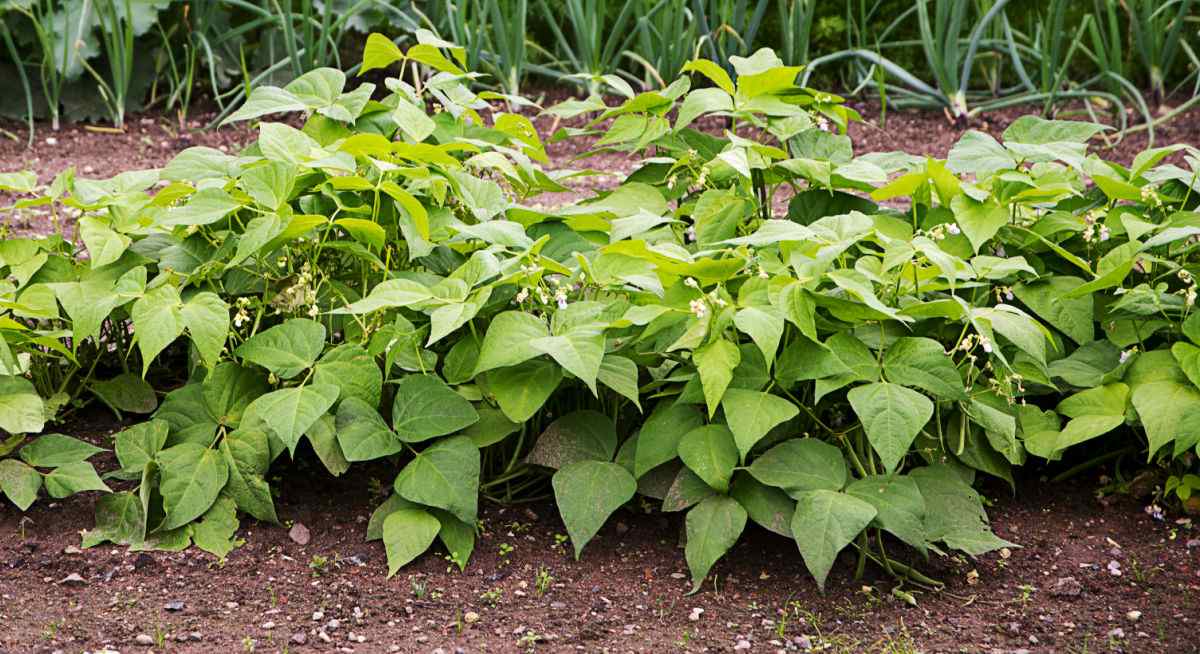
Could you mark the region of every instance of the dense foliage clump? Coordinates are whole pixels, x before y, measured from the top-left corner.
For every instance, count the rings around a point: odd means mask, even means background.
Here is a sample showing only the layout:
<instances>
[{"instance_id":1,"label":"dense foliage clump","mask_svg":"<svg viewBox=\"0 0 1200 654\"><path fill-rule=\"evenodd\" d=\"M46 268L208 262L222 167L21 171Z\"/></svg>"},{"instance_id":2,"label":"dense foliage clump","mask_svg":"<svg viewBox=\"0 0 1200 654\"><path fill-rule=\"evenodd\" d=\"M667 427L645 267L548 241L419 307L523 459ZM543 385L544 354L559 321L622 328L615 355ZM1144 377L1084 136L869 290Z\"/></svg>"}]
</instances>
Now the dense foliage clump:
<instances>
[{"instance_id":1,"label":"dense foliage clump","mask_svg":"<svg viewBox=\"0 0 1200 654\"><path fill-rule=\"evenodd\" d=\"M470 561L481 495L503 501L552 492L578 555L612 513L636 497L686 514L686 556L696 587L751 522L793 539L819 585L848 545L896 575L930 581L884 554L884 531L923 554L958 550L974 556L1010 544L993 534L973 482L979 472L1013 482L1013 467L1061 457L1082 444L1113 444L1170 467L1181 498L1200 437L1200 320L1194 316L1198 152L1183 145L1147 150L1125 168L1086 151L1100 125L1022 117L997 138L968 131L944 161L898 153L854 155L844 126L858 117L835 96L796 85L799 72L766 49L723 66L699 58L669 87L637 94L617 77L603 81L626 98L614 107L594 96L545 110L566 123L553 139L597 137L593 149L645 157L618 187L569 206L549 210L535 201L581 171L550 170L543 141L514 96L473 92L461 49L422 31L407 52L380 36L369 38L361 70L395 69L383 95L370 83L348 90L343 72L319 68L282 87L258 87L231 121L303 111L303 128L263 120L257 141L235 155L192 147L161 168L88 181L67 170L43 190L26 174L0 177L4 189L30 195L13 206L76 216L62 234L1 242L0 427L7 432L0 486L23 509L43 485L52 496L108 488L85 460L98 449L63 435L35 435L89 398L147 420L115 435L116 478L134 485L102 496L85 546L108 541L140 548L200 547L222 557L234 547L239 515L277 522L267 471L275 461L311 452L332 475L354 474L352 463L382 459L397 467L393 493L373 514L366 537L384 540L391 574L440 540L459 567ZM1192 170L1162 162L1177 152ZM724 125L718 136L695 127Z\"/></svg>"}]
</instances>

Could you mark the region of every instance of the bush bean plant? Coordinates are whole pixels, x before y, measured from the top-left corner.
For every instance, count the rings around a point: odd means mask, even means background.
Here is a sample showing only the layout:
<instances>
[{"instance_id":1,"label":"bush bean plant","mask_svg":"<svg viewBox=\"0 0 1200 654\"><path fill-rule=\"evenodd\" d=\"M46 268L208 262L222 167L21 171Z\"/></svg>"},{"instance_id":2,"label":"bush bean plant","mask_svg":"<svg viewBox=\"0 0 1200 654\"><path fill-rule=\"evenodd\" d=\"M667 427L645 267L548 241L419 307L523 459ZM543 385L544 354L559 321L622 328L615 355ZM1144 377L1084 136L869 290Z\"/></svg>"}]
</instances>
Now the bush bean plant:
<instances>
[{"instance_id":1,"label":"bush bean plant","mask_svg":"<svg viewBox=\"0 0 1200 654\"><path fill-rule=\"evenodd\" d=\"M258 139L237 154L190 147L163 168L90 181L68 170L42 189L28 173L0 177L16 212L42 210L61 228L49 236L0 241L0 428L11 434L1 451L0 484L23 510L44 485L51 496L107 487L86 461L98 449L66 436L37 434L90 401L146 419L114 435L117 464L84 543L178 550L193 544L223 558L234 546L240 517L278 522L268 469L294 457L310 458L336 477L369 460L395 469L392 491L370 518L366 537L384 541L390 575L434 546L465 567L475 544L480 498L508 503L553 495L577 557L613 513L636 498L685 515L685 555L696 588L747 528L763 528L792 539L819 586L844 548L898 577L936 584L895 558L897 541L925 556L1014 546L993 533L974 483L981 474L1013 483L1015 467L1092 452L1122 452L1188 474L1200 437L1200 321L1195 312L1199 152L1183 145L1146 150L1124 167L1089 153L1087 143L1103 126L1023 117L998 138L969 130L944 160L897 153L855 155L844 128L858 117L835 96L796 85L799 71L765 49L727 62L692 60L676 82L608 107L595 96L544 110L563 124L553 139L594 138L591 152L618 151L642 162L620 185L568 206L547 209L537 198L585 171L555 169L521 99L471 90L464 50L422 31L406 51L378 34L368 39L361 70L393 73L377 88L321 67L282 87L258 87L231 120L258 120ZM267 117L300 112L300 128Z\"/></svg>"}]
</instances>

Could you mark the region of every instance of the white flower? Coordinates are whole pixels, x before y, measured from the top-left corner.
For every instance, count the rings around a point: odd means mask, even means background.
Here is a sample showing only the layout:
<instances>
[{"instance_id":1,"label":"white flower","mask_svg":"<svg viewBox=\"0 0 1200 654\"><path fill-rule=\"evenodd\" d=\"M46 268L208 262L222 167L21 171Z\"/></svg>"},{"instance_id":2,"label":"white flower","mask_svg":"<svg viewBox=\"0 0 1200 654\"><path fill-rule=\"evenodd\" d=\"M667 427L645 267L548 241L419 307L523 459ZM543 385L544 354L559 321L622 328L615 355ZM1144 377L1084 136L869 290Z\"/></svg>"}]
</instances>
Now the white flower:
<instances>
[{"instance_id":1,"label":"white flower","mask_svg":"<svg viewBox=\"0 0 1200 654\"><path fill-rule=\"evenodd\" d=\"M1113 576L1118 576L1118 577L1122 575L1121 567L1119 562L1115 560L1112 560L1108 563L1107 568L1108 572Z\"/></svg>"},{"instance_id":2,"label":"white flower","mask_svg":"<svg viewBox=\"0 0 1200 654\"><path fill-rule=\"evenodd\" d=\"M980 337L980 342L983 349L986 353L992 353L992 344L986 339Z\"/></svg>"},{"instance_id":3,"label":"white flower","mask_svg":"<svg viewBox=\"0 0 1200 654\"><path fill-rule=\"evenodd\" d=\"M528 288L522 288L515 297L514 301L519 304L525 302L529 296L529 292Z\"/></svg>"},{"instance_id":4,"label":"white flower","mask_svg":"<svg viewBox=\"0 0 1200 654\"><path fill-rule=\"evenodd\" d=\"M707 312L707 306L702 299L697 299L690 302L690 311L698 318L703 318Z\"/></svg>"},{"instance_id":5,"label":"white flower","mask_svg":"<svg viewBox=\"0 0 1200 654\"><path fill-rule=\"evenodd\" d=\"M319 308L315 304L310 306L307 312L310 318L314 318L318 316L320 312Z\"/></svg>"},{"instance_id":6,"label":"white flower","mask_svg":"<svg viewBox=\"0 0 1200 654\"><path fill-rule=\"evenodd\" d=\"M565 309L568 303L566 291L560 288L560 289L556 291L554 297L557 305L559 309Z\"/></svg>"},{"instance_id":7,"label":"white flower","mask_svg":"<svg viewBox=\"0 0 1200 654\"><path fill-rule=\"evenodd\" d=\"M1122 364L1126 362L1137 350L1137 348L1132 348L1132 349L1121 351L1119 358L1119 363Z\"/></svg>"},{"instance_id":8,"label":"white flower","mask_svg":"<svg viewBox=\"0 0 1200 654\"><path fill-rule=\"evenodd\" d=\"M948 223L947 228L948 232L953 235L957 235L961 233L959 226L955 223Z\"/></svg>"},{"instance_id":9,"label":"white flower","mask_svg":"<svg viewBox=\"0 0 1200 654\"><path fill-rule=\"evenodd\" d=\"M764 279L768 279L769 275L767 271L760 265L758 268L758 277Z\"/></svg>"},{"instance_id":10,"label":"white flower","mask_svg":"<svg viewBox=\"0 0 1200 654\"><path fill-rule=\"evenodd\" d=\"M698 283L694 278L688 277L684 280L685 285L696 289L700 288L699 287Z\"/></svg>"},{"instance_id":11,"label":"white flower","mask_svg":"<svg viewBox=\"0 0 1200 654\"><path fill-rule=\"evenodd\" d=\"M1099 240L1103 242L1109 240L1110 236L1110 229L1106 226L1101 226L1099 230Z\"/></svg>"},{"instance_id":12,"label":"white flower","mask_svg":"<svg viewBox=\"0 0 1200 654\"><path fill-rule=\"evenodd\" d=\"M696 231L694 226L689 226L685 231L685 237L687 242L695 242L697 238Z\"/></svg>"}]
</instances>

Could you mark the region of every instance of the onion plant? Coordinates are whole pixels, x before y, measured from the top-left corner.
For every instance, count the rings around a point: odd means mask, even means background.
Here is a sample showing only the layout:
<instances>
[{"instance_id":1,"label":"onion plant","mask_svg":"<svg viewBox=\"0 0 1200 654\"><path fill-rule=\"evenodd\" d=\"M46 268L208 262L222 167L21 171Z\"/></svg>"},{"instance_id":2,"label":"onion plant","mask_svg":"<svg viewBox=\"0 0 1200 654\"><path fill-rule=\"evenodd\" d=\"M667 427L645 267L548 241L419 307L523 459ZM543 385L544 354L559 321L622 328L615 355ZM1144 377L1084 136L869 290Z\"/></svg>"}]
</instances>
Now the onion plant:
<instances>
[{"instance_id":1,"label":"onion plant","mask_svg":"<svg viewBox=\"0 0 1200 654\"><path fill-rule=\"evenodd\" d=\"M641 4L639 0L623 0L620 5L612 4L616 16L610 21L608 16L613 15L608 0L562 0L556 12L546 0L537 0L540 11L554 39L556 53L562 58L558 65L567 72L563 79L585 79L590 91L596 90L603 76L625 71L619 70L619 59L639 35L635 28L637 11Z\"/></svg>"}]
</instances>

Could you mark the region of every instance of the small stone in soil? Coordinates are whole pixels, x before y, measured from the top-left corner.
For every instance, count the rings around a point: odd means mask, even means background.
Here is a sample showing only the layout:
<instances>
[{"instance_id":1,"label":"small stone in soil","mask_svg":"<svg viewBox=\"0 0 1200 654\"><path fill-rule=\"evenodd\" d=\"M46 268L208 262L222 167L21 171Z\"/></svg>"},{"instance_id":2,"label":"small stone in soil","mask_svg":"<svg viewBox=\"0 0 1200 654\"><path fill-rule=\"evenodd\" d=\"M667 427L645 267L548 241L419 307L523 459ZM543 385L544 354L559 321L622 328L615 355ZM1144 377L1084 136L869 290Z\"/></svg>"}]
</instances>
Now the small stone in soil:
<instances>
[{"instance_id":1,"label":"small stone in soil","mask_svg":"<svg viewBox=\"0 0 1200 654\"><path fill-rule=\"evenodd\" d=\"M79 586L86 585L87 582L77 573L71 573L58 582L61 585L66 585Z\"/></svg>"},{"instance_id":2,"label":"small stone in soil","mask_svg":"<svg viewBox=\"0 0 1200 654\"><path fill-rule=\"evenodd\" d=\"M472 611L469 611L464 614L463 619L467 624L472 624L478 622L481 616L476 612Z\"/></svg>"},{"instance_id":3,"label":"small stone in soil","mask_svg":"<svg viewBox=\"0 0 1200 654\"><path fill-rule=\"evenodd\" d=\"M743 640L738 640L734 647L734 650L739 651L748 650L751 648L751 644L748 640L742 639Z\"/></svg>"},{"instance_id":4,"label":"small stone in soil","mask_svg":"<svg viewBox=\"0 0 1200 654\"><path fill-rule=\"evenodd\" d=\"M175 612L182 611L185 605L183 601L176 600L167 602L164 606L165 611Z\"/></svg>"},{"instance_id":5,"label":"small stone in soil","mask_svg":"<svg viewBox=\"0 0 1200 654\"><path fill-rule=\"evenodd\" d=\"M303 632L296 632L291 636L290 641L291 642L298 645L304 645L307 640L307 635Z\"/></svg>"},{"instance_id":6,"label":"small stone in soil","mask_svg":"<svg viewBox=\"0 0 1200 654\"><path fill-rule=\"evenodd\" d=\"M303 524L297 521L288 532L289 538L301 546L307 545L310 541L311 537L309 529Z\"/></svg>"},{"instance_id":7,"label":"small stone in soil","mask_svg":"<svg viewBox=\"0 0 1200 654\"><path fill-rule=\"evenodd\" d=\"M1050 594L1055 597L1077 597L1082 591L1082 586L1078 580L1074 577L1063 577L1056 580L1055 585L1050 589Z\"/></svg>"},{"instance_id":8,"label":"small stone in soil","mask_svg":"<svg viewBox=\"0 0 1200 654\"><path fill-rule=\"evenodd\" d=\"M315 611L312 615L312 621L318 621L324 619L324 613L321 611Z\"/></svg>"},{"instance_id":9,"label":"small stone in soil","mask_svg":"<svg viewBox=\"0 0 1200 654\"><path fill-rule=\"evenodd\" d=\"M142 646L153 646L155 642L154 638L147 634L138 634L135 638L135 644Z\"/></svg>"},{"instance_id":10,"label":"small stone in soil","mask_svg":"<svg viewBox=\"0 0 1200 654\"><path fill-rule=\"evenodd\" d=\"M1137 610L1132 610L1126 613L1126 617L1132 622L1137 622L1142 616L1142 612Z\"/></svg>"}]
</instances>

